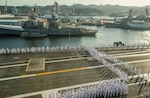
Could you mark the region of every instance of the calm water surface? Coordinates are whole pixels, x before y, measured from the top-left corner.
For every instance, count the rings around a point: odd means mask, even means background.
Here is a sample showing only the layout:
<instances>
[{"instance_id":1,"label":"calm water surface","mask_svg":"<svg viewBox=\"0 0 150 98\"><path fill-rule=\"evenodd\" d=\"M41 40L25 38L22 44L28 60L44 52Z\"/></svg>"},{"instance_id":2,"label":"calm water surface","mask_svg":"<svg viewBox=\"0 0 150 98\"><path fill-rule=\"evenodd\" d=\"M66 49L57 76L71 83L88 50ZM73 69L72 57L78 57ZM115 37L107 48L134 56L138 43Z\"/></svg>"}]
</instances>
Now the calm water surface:
<instances>
[{"instance_id":1,"label":"calm water surface","mask_svg":"<svg viewBox=\"0 0 150 98\"><path fill-rule=\"evenodd\" d=\"M112 46L114 41L120 41L126 44L143 43L149 43L150 41L150 31L142 31L128 30L117 28L110 28L91 26L93 27L85 26L83 26L86 28L93 29L97 29L98 31L95 37L89 37L85 36L79 37L75 37L71 36L69 39L69 36L63 37L54 37L38 38L29 38L13 37L0 36L0 48L17 48L30 47L47 46L51 47L56 46L69 46L67 45L74 46L86 45L99 46Z\"/></svg>"}]
</instances>

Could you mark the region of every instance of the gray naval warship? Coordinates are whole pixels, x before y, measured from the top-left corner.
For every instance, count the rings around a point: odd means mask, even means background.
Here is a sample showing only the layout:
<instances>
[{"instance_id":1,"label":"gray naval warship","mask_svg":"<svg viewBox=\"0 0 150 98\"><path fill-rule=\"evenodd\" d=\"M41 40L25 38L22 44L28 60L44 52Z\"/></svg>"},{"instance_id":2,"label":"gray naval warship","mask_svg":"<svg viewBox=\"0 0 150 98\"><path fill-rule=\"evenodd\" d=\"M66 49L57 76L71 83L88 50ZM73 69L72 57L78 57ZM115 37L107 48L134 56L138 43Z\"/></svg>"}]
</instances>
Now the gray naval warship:
<instances>
[{"instance_id":1,"label":"gray naval warship","mask_svg":"<svg viewBox=\"0 0 150 98\"><path fill-rule=\"evenodd\" d=\"M69 36L67 35L72 36L95 36L95 35L97 32L97 30L91 30L82 28L78 28L64 27L60 26L56 21L57 20L47 19L46 25L44 25L44 22L43 22L32 20L25 21L21 26L4 25L0 25L0 35L18 35L22 37L38 37L55 36Z\"/></svg>"}]
</instances>

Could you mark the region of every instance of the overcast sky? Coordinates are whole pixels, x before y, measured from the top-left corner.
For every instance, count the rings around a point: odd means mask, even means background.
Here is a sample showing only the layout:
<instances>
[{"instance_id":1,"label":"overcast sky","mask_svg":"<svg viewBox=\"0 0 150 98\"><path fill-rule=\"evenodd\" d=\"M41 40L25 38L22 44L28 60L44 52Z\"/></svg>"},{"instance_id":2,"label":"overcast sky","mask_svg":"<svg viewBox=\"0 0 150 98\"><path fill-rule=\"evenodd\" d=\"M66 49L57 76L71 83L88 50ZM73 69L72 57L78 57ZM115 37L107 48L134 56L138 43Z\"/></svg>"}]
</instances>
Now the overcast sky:
<instances>
[{"instance_id":1,"label":"overcast sky","mask_svg":"<svg viewBox=\"0 0 150 98\"><path fill-rule=\"evenodd\" d=\"M150 0L7 0L8 1L8 5L12 5L16 6L21 5L36 5L34 4L41 5L51 5L55 2L53 1L57 1L60 5L65 5L63 4L67 5L80 4L78 3L86 5L91 4L101 5L110 4L115 5L115 4L127 6L141 6L150 5ZM0 5L4 5L6 0L1 0L0 1Z\"/></svg>"}]
</instances>

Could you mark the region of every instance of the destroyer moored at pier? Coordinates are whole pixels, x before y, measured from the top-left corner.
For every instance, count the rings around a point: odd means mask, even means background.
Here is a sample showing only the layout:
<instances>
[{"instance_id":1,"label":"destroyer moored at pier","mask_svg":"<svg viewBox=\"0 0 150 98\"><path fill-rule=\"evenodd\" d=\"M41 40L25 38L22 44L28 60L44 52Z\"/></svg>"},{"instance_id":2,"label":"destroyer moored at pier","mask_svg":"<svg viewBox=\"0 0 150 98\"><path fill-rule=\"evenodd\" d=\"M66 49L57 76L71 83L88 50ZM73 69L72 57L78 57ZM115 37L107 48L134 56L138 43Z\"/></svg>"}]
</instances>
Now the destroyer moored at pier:
<instances>
[{"instance_id":1,"label":"destroyer moored at pier","mask_svg":"<svg viewBox=\"0 0 150 98\"><path fill-rule=\"evenodd\" d=\"M75 28L63 27L58 24L55 20L47 19L47 22L45 27L43 22L39 22L31 20L27 21L22 24L22 26L18 26L4 25L0 25L0 35L17 35L27 37L37 37L54 36L69 36L67 35L74 36L95 36L95 35L97 31L98 30L92 30L80 28Z\"/></svg>"}]
</instances>

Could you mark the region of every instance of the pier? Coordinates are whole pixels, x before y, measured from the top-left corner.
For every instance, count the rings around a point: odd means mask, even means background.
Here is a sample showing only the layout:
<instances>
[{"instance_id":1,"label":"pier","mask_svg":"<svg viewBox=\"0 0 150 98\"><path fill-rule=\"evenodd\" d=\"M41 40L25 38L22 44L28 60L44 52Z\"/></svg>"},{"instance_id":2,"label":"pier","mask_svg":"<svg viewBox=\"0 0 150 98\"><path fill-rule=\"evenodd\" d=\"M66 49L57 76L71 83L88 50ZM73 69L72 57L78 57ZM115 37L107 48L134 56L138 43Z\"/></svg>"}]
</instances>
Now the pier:
<instances>
[{"instance_id":1,"label":"pier","mask_svg":"<svg viewBox=\"0 0 150 98\"><path fill-rule=\"evenodd\" d=\"M55 47L51 48L47 47L36 47L20 49L0 49L0 91L0 97L3 98L7 97L10 98L62 98L59 96L63 93L67 93L70 91L74 90L78 91L84 88L93 87L93 88L100 84L103 85L104 82L112 83L108 81L119 81L115 79L127 80L128 91L124 94L120 95L120 91L117 93L119 94L112 97L106 97L109 98L121 98L119 97L128 98L148 98L149 94L147 90L150 82L149 75L150 54L149 45L142 44L144 45L130 45L122 47L83 47L79 48L75 47L67 47L61 48ZM114 69L120 71L120 73L113 71ZM97 98L102 98L105 96L100 96Z\"/></svg>"}]
</instances>

